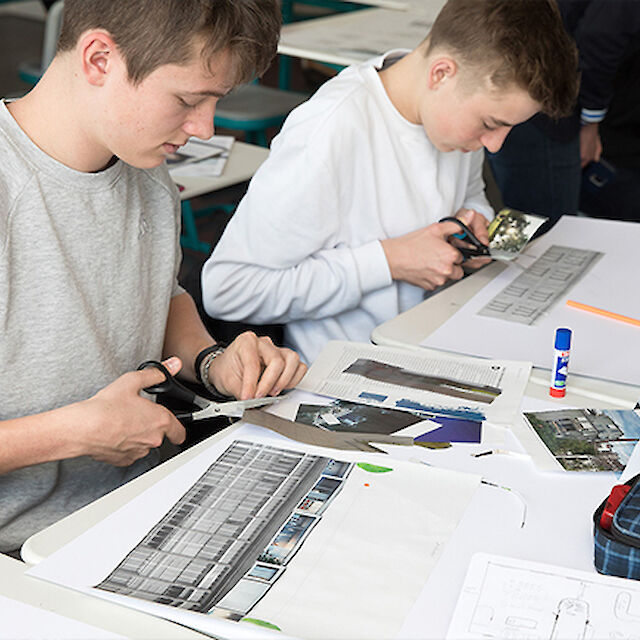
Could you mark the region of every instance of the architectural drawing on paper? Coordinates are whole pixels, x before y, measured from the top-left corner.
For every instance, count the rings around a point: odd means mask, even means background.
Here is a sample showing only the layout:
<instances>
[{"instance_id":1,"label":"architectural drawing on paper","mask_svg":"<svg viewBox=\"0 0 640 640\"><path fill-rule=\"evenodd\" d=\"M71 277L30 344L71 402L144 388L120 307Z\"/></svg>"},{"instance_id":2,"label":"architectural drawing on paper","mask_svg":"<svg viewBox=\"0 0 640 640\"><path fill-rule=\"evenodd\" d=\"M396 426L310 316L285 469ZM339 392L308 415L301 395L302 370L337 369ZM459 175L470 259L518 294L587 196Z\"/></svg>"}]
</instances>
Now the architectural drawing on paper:
<instances>
[{"instance_id":1,"label":"architectural drawing on paper","mask_svg":"<svg viewBox=\"0 0 640 640\"><path fill-rule=\"evenodd\" d=\"M239 620L267 593L342 486L353 464L297 451L244 441L235 441L228 448L97 588L189 610Z\"/></svg>"},{"instance_id":2,"label":"architectural drawing on paper","mask_svg":"<svg viewBox=\"0 0 640 640\"><path fill-rule=\"evenodd\" d=\"M539 317L567 292L570 287L604 254L594 251L553 245L546 250L543 255L478 311L478 315L486 316L527 325L533 325Z\"/></svg>"},{"instance_id":3,"label":"architectural drawing on paper","mask_svg":"<svg viewBox=\"0 0 640 640\"><path fill-rule=\"evenodd\" d=\"M449 632L448 638L527 638L543 640L555 640L609 638L629 639L637 638L640 627L640 583L551 566L498 557L481 556L480 560L475 557L464 585Z\"/></svg>"}]
</instances>

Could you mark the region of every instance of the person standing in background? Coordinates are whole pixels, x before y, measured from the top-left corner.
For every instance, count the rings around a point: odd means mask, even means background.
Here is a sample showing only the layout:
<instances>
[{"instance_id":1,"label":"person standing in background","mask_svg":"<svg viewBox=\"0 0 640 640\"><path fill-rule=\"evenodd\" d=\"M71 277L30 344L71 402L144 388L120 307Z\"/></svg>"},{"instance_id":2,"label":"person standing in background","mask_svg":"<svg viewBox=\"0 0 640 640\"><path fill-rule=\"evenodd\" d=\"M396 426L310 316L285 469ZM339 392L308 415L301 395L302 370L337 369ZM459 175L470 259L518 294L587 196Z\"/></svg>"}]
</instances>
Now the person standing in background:
<instances>
[{"instance_id":1,"label":"person standing in background","mask_svg":"<svg viewBox=\"0 0 640 640\"><path fill-rule=\"evenodd\" d=\"M639 198L633 195L634 190L640 191L640 4L639 0L557 0L566 29L574 38L578 47L581 84L576 109L571 116L556 121L540 113L527 122L514 127L500 151L486 154L505 205L551 218L542 230L547 230L564 214L575 214L582 209L589 214L624 219L639 219L628 206ZM605 158L618 168L612 188L605 199L597 197L598 187L609 179L607 164L600 168L603 174L589 178L604 153ZM581 194L583 171L588 166L584 182L591 188Z\"/></svg>"}]
</instances>

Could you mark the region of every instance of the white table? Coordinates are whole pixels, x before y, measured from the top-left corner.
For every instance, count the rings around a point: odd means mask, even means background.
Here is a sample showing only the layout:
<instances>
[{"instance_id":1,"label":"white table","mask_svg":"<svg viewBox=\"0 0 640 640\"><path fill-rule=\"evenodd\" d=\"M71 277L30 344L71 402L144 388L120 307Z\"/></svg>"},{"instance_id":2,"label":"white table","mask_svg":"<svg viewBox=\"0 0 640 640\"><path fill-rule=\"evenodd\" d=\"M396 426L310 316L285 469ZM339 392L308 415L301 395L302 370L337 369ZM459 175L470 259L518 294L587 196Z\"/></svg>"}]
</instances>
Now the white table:
<instances>
[{"instance_id":1,"label":"white table","mask_svg":"<svg viewBox=\"0 0 640 640\"><path fill-rule=\"evenodd\" d=\"M455 313L483 287L502 271L505 267L504 263L494 262L477 272L439 292L415 307L374 329L371 338L374 343L389 346L416 347ZM572 374L568 374L567 391L563 404L570 406L604 408L632 408L640 398L640 386L634 386ZM526 392L528 396L544 399L549 398L548 392L550 373L547 369L534 368Z\"/></svg>"},{"instance_id":2,"label":"white table","mask_svg":"<svg viewBox=\"0 0 640 640\"><path fill-rule=\"evenodd\" d=\"M112 635L122 636L134 640L141 640L150 638L168 640L196 640L206 638L202 634L149 615L76 592L24 575L27 565L11 558L0 554L0 595L37 608L42 611L43 621L46 627L48 613L52 613L67 618L69 626L68 637L80 637L72 634L78 624L90 625ZM5 615L0 620L0 635L10 637L15 633L16 637L23 637L25 630L23 625L12 630ZM36 637L42 640L48 637L46 628ZM35 624L35 614L29 622Z\"/></svg>"},{"instance_id":3,"label":"white table","mask_svg":"<svg viewBox=\"0 0 640 640\"><path fill-rule=\"evenodd\" d=\"M210 245L199 239L195 222L195 218L190 199L205 194L221 190L227 187L250 180L269 154L269 149L262 147L242 142L236 141L231 150L221 176L208 178L202 177L180 177L178 183L185 188L181 191L183 230L181 241L183 247L203 252L208 254L211 249Z\"/></svg>"},{"instance_id":4,"label":"white table","mask_svg":"<svg viewBox=\"0 0 640 640\"><path fill-rule=\"evenodd\" d=\"M413 50L426 36L445 0L425 0L424 2L412 5L408 11L402 11L378 8L368 9L304 21L287 25L282 28L278 52L285 55L343 66L358 63L392 49L403 48Z\"/></svg>"}]
</instances>

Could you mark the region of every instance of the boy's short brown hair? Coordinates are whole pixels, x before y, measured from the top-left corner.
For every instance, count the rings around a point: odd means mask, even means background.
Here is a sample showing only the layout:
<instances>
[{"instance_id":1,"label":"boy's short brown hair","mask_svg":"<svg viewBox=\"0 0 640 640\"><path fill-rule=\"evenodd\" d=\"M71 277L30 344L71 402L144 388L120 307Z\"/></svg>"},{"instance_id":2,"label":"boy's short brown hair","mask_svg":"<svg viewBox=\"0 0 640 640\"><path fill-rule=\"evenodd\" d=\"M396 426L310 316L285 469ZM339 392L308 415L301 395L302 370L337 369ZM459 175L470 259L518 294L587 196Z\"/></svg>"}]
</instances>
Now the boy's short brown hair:
<instances>
[{"instance_id":1,"label":"boy's short brown hair","mask_svg":"<svg viewBox=\"0 0 640 640\"><path fill-rule=\"evenodd\" d=\"M84 32L91 29L103 29L110 33L126 62L130 79L134 84L138 84L158 67L167 64L183 64L192 59L195 38L200 37L203 44L202 54L206 65L213 55L227 49L232 55L235 85L264 73L276 54L281 22L278 0L65 0L63 24L59 40L58 51L67 51L73 49Z\"/></svg>"},{"instance_id":2,"label":"boy's short brown hair","mask_svg":"<svg viewBox=\"0 0 640 640\"><path fill-rule=\"evenodd\" d=\"M528 92L532 99L541 104L541 111L553 117L567 115L574 105L578 91L577 50L573 41L564 28L559 10L554 0L449 0L436 19L427 39L427 55L439 49L451 50L460 58L465 67L475 70L486 69L493 84L500 89L514 83Z\"/></svg>"}]
</instances>

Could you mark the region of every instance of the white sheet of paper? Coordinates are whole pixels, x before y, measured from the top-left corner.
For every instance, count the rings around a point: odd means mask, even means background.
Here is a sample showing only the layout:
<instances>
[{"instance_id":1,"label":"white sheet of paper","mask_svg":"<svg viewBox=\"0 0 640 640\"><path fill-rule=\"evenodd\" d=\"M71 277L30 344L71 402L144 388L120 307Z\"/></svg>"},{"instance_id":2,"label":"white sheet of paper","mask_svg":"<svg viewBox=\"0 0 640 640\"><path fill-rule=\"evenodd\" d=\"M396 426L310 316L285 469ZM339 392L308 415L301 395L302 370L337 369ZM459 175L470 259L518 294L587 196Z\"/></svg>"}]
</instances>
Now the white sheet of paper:
<instances>
[{"instance_id":1,"label":"white sheet of paper","mask_svg":"<svg viewBox=\"0 0 640 640\"><path fill-rule=\"evenodd\" d=\"M425 406L469 410L484 415L487 419L498 423L509 424L517 414L531 368L529 363L508 361L491 361L438 354L358 343L330 341L312 365L298 388L318 394L394 409L402 409L405 400ZM358 359L368 359L402 368L420 374L440 376L469 383L497 386L502 392L490 403L482 402L374 380L343 371ZM372 400L372 395L381 397L376 401Z\"/></svg>"},{"instance_id":2,"label":"white sheet of paper","mask_svg":"<svg viewBox=\"0 0 640 640\"><path fill-rule=\"evenodd\" d=\"M473 559L464 582L447 637L452 640L499 638L552 638L556 640L574 640L578 638L636 638L640 627L640 582L573 570L562 567L485 554L476 554Z\"/></svg>"},{"instance_id":3,"label":"white sheet of paper","mask_svg":"<svg viewBox=\"0 0 640 640\"><path fill-rule=\"evenodd\" d=\"M640 296L634 294L638 288L636 272L632 265L640 242L640 225L635 223L564 216L550 231L526 249L517 262L524 267L528 266L551 245L560 245L598 251L604 254L566 294L532 325L522 325L476 314L482 307L522 272L516 264L510 266L486 286L443 325L422 342L424 346L490 358L509 358L532 361L534 366L551 369L556 327L570 327L573 333L568 372L637 385L640 380L640 330L632 325L566 306L566 300L570 299L631 317L640 318Z\"/></svg>"},{"instance_id":4,"label":"white sheet of paper","mask_svg":"<svg viewBox=\"0 0 640 640\"><path fill-rule=\"evenodd\" d=\"M109 632L96 627L20 601L0 595L0 640L56 640L60 639L71 640L86 640L90 638L94 640L124 640L124 636Z\"/></svg>"},{"instance_id":5,"label":"white sheet of paper","mask_svg":"<svg viewBox=\"0 0 640 640\"><path fill-rule=\"evenodd\" d=\"M262 429L244 424L126 505L30 571L32 575L143 610L224 638L300 637L309 638L389 638L400 626L479 484L478 476L433 469L392 459L381 454L324 450L299 444ZM235 623L202 614L109 593L90 587L102 581L193 484L231 442L239 438L356 462L365 462L392 467L393 472L376 474L354 467L345 484L270 591L249 615L277 624L284 632L274 636L273 632L245 623Z\"/></svg>"}]
</instances>

